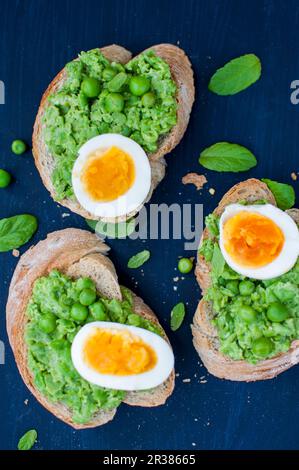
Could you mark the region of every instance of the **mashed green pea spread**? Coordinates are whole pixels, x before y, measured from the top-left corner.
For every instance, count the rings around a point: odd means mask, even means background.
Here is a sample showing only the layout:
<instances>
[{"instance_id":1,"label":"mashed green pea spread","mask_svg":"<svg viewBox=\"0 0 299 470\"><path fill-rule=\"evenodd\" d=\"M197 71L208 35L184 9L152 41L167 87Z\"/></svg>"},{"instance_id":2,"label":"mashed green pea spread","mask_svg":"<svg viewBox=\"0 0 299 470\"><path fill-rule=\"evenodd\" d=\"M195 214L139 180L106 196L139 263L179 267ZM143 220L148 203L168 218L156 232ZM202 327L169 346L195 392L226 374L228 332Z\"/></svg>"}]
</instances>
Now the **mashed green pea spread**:
<instances>
[{"instance_id":1,"label":"mashed green pea spread","mask_svg":"<svg viewBox=\"0 0 299 470\"><path fill-rule=\"evenodd\" d=\"M215 315L213 322L217 330L220 342L220 351L234 360L245 360L250 363L256 363L260 360L270 358L289 350L292 341L299 338L299 259L294 267L287 273L274 279L262 281L249 279L236 273L228 266L223 257L218 244L219 230L219 219L211 213L206 219L206 225L211 237L204 241L199 251L206 261L211 263L211 286L204 295L204 299L212 302ZM273 307L277 309L278 304L280 311L287 312L287 318L282 321L281 317L272 322L268 317Z\"/></svg>"},{"instance_id":2,"label":"mashed green pea spread","mask_svg":"<svg viewBox=\"0 0 299 470\"><path fill-rule=\"evenodd\" d=\"M71 358L71 345L76 334L84 324L97 320L108 321L137 326L161 335L161 329L156 325L134 313L131 293L126 288L122 289L123 301L105 299L97 293L93 303L87 307L88 314L85 320L74 320L72 310L73 305L80 306L80 299L86 297L86 291L84 284L87 280L89 284L88 292L95 289L94 283L86 277L74 281L54 269L48 276L40 278L35 282L32 295L27 308L27 314L29 319L26 329L25 339L28 349L28 366L33 375L36 388L45 396L54 403L61 402L71 410L74 422L83 424L89 422L98 411L112 409L120 405L125 396L124 392L106 389L95 386L82 379L73 366ZM81 296L84 289L85 295Z\"/></svg>"},{"instance_id":3,"label":"mashed green pea spread","mask_svg":"<svg viewBox=\"0 0 299 470\"><path fill-rule=\"evenodd\" d=\"M97 135L105 133L117 133L130 137L140 144L146 152L151 153L157 151L159 139L170 131L177 121L176 85L171 76L170 69L167 63L152 51L145 52L124 65L117 63L111 63L96 49L86 52L82 52L77 60L66 65L66 80L61 89L49 96L49 102L43 117L44 128L43 133L46 144L55 161L55 168L52 175L52 180L55 190L57 200L74 196L71 181L71 173L79 148L88 140ZM91 91L86 85L82 87L83 80L90 79L97 79ZM129 85L132 77L137 77L137 88ZM89 98L86 94L86 90L97 93L96 98ZM140 88L140 79L148 83L150 88Z\"/></svg>"}]
</instances>

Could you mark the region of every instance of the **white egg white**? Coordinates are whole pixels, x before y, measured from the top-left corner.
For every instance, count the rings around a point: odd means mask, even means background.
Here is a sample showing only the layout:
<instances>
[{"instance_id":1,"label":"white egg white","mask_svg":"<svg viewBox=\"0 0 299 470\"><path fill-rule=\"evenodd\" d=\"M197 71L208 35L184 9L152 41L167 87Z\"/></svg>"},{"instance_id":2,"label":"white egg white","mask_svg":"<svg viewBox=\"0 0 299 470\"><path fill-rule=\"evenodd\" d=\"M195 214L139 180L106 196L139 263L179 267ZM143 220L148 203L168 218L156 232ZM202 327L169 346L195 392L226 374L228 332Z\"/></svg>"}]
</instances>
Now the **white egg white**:
<instances>
[{"instance_id":1,"label":"white egg white","mask_svg":"<svg viewBox=\"0 0 299 470\"><path fill-rule=\"evenodd\" d=\"M103 322L97 321L85 325L77 334L72 344L71 352L73 365L79 374L87 381L95 385L107 388L118 390L133 391L150 389L156 387L164 382L170 375L174 366L174 357L172 349L166 341L158 335L142 328L111 322ZM101 374L89 366L84 359L84 346L87 340L94 332L98 328L108 330L126 330L139 337L155 351L157 358L157 362L153 369L143 373L124 376L119 376L111 374Z\"/></svg>"},{"instance_id":2,"label":"white egg white","mask_svg":"<svg viewBox=\"0 0 299 470\"><path fill-rule=\"evenodd\" d=\"M226 207L220 219L220 234L219 243L221 251L228 265L236 272L249 278L263 280L274 278L282 275L289 271L296 263L299 253L299 233L298 228L295 222L287 213L276 207L270 204L253 205L232 204ZM223 227L226 221L237 214L242 211L247 211L253 213L257 213L269 218L282 230L285 239L283 247L280 253L275 260L265 266L252 268L240 265L233 260L227 252L224 246L223 233Z\"/></svg>"},{"instance_id":3,"label":"white egg white","mask_svg":"<svg viewBox=\"0 0 299 470\"><path fill-rule=\"evenodd\" d=\"M75 195L81 206L91 214L97 217L117 217L125 215L140 208L146 199L149 193L151 185L151 169L148 157L140 145L130 138L117 134L103 134L95 137L86 142L80 149L72 171L72 184ZM97 150L101 150L105 151L112 146L116 146L131 156L135 166L135 180L131 188L123 195L112 201L106 202L98 202L91 198L84 188L81 179L82 171L91 153Z\"/></svg>"}]
</instances>

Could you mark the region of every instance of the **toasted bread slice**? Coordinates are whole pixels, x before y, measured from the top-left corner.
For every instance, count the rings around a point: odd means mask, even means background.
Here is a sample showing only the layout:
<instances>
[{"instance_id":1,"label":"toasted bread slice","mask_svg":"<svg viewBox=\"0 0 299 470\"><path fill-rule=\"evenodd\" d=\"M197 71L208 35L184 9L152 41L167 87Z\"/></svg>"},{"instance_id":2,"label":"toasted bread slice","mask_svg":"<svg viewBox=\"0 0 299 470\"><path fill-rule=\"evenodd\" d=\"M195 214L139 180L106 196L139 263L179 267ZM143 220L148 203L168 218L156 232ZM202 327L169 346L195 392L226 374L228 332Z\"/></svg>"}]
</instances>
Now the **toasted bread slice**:
<instances>
[{"instance_id":1,"label":"toasted bread slice","mask_svg":"<svg viewBox=\"0 0 299 470\"><path fill-rule=\"evenodd\" d=\"M108 247L93 234L84 230L74 229L66 229L52 233L45 239L27 251L20 259L11 282L7 306L7 330L9 339L19 371L26 385L41 404L58 418L76 429L84 429L102 425L113 419L117 410L105 411L99 411L92 421L83 425L79 425L73 422L70 410L65 406L59 403L53 403L40 393L34 385L32 376L27 363L27 348L24 339L25 328L27 321L26 308L32 293L33 284L37 278L48 274L52 269L57 269L73 278L88 276L94 280L100 293L109 298L121 299L121 293L114 265L107 257ZM149 391L131 392L126 394L125 402L133 406L155 406L162 405L173 391L174 385L174 371L165 383ZM145 305L141 299L133 295L135 312L159 325L158 319L149 307Z\"/></svg>"},{"instance_id":2,"label":"toasted bread slice","mask_svg":"<svg viewBox=\"0 0 299 470\"><path fill-rule=\"evenodd\" d=\"M160 143L159 148L155 153L149 156L152 173L152 182L150 192L145 202L150 199L153 191L164 177L166 165L163 156L172 151L182 138L187 127L194 99L195 91L194 86L193 73L190 62L184 52L176 46L169 44L161 44L150 48L154 51L169 64L172 76L177 86L177 100L178 104L177 119L177 123L173 128L170 133L163 138ZM64 68L54 79L48 87L42 98L34 126L33 137L33 153L36 166L40 174L44 184L55 200L55 191L52 182L51 177L55 164L54 158L49 152L45 144L43 136L43 124L42 119L47 105L48 97L54 92L60 89L64 83L66 78L66 73ZM120 46L116 45L111 45L100 49L104 56L111 61L116 61L124 64L130 61L132 57L132 53ZM95 219L95 217L83 208L76 200L68 198L58 202L72 211L88 219ZM124 221L132 217L141 209L142 204L138 209L124 216L113 218L102 218L101 220L108 222L119 222Z\"/></svg>"},{"instance_id":3,"label":"toasted bread slice","mask_svg":"<svg viewBox=\"0 0 299 470\"><path fill-rule=\"evenodd\" d=\"M252 381L270 379L276 376L299 362L299 341L293 341L290 349L287 353L282 353L273 358L261 361L254 365L244 361L235 361L224 355L219 352L219 342L216 328L212 325L211 321L214 316L212 304L204 300L200 300L192 323L193 344L205 366L209 372L217 377L237 381ZM258 200L263 199L276 206L276 202L274 196L265 183L255 179L249 179L234 186L224 195L214 213L220 216L227 205L237 203L241 200L245 200L251 203ZM210 266L201 255L198 255L196 270L195 271L197 280L201 289L204 293L210 284ZM287 212L298 223L299 221L299 209L292 209ZM205 228L200 244L206 238L210 236Z\"/></svg>"}]
</instances>

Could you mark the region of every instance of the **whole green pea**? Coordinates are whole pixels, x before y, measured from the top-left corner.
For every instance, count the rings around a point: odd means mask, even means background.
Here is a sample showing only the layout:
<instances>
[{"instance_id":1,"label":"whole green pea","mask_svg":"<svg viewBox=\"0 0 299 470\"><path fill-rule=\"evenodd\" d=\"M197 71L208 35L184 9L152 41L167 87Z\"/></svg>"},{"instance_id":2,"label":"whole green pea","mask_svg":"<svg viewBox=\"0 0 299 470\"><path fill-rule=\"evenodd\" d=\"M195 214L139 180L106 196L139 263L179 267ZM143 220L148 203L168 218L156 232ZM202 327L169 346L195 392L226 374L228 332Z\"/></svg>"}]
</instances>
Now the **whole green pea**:
<instances>
[{"instance_id":1,"label":"whole green pea","mask_svg":"<svg viewBox=\"0 0 299 470\"><path fill-rule=\"evenodd\" d=\"M118 93L110 93L105 99L105 107L106 111L110 113L115 112L120 112L123 110L124 106L124 99L122 95Z\"/></svg>"},{"instance_id":2,"label":"whole green pea","mask_svg":"<svg viewBox=\"0 0 299 470\"><path fill-rule=\"evenodd\" d=\"M10 184L11 180L11 175L6 171L2 169L0 169L0 188L5 188Z\"/></svg>"},{"instance_id":3,"label":"whole green pea","mask_svg":"<svg viewBox=\"0 0 299 470\"><path fill-rule=\"evenodd\" d=\"M239 282L236 280L230 280L232 281L228 281L225 287L233 293L233 294L238 295L239 293Z\"/></svg>"},{"instance_id":4,"label":"whole green pea","mask_svg":"<svg viewBox=\"0 0 299 470\"><path fill-rule=\"evenodd\" d=\"M243 305L239 307L238 313L239 315L242 319L243 320L248 323L252 323L256 319L257 313L252 307L245 305Z\"/></svg>"},{"instance_id":5,"label":"whole green pea","mask_svg":"<svg viewBox=\"0 0 299 470\"><path fill-rule=\"evenodd\" d=\"M251 281L247 280L244 280L240 282L239 287L239 291L242 296L248 296L252 294L254 292L255 288L255 284Z\"/></svg>"},{"instance_id":6,"label":"whole green pea","mask_svg":"<svg viewBox=\"0 0 299 470\"><path fill-rule=\"evenodd\" d=\"M85 278L79 278L77 281L77 288L80 290L87 289L91 289L95 290L95 284L93 280L87 277L83 277Z\"/></svg>"},{"instance_id":7,"label":"whole green pea","mask_svg":"<svg viewBox=\"0 0 299 470\"><path fill-rule=\"evenodd\" d=\"M132 76L129 82L129 88L131 93L136 96L141 96L145 94L145 93L149 91L151 85L149 80L146 77L142 76Z\"/></svg>"},{"instance_id":8,"label":"whole green pea","mask_svg":"<svg viewBox=\"0 0 299 470\"><path fill-rule=\"evenodd\" d=\"M98 96L100 92L101 88L100 82L96 78L90 77L88 77L83 80L81 85L81 89L85 96L89 98L94 98Z\"/></svg>"},{"instance_id":9,"label":"whole green pea","mask_svg":"<svg viewBox=\"0 0 299 470\"><path fill-rule=\"evenodd\" d=\"M74 320L78 322L84 322L88 316L89 310L88 312L88 308L80 303L76 303L72 306L71 311L71 316L73 319Z\"/></svg>"},{"instance_id":10,"label":"whole green pea","mask_svg":"<svg viewBox=\"0 0 299 470\"><path fill-rule=\"evenodd\" d=\"M107 320L107 316L104 305L99 301L98 301L90 305L89 309L94 320L99 321L103 321Z\"/></svg>"},{"instance_id":11,"label":"whole green pea","mask_svg":"<svg viewBox=\"0 0 299 470\"><path fill-rule=\"evenodd\" d=\"M285 305L280 302L274 302L269 305L269 306L267 310L267 316L270 321L275 322L281 322L289 318L290 314L288 309Z\"/></svg>"},{"instance_id":12,"label":"whole green pea","mask_svg":"<svg viewBox=\"0 0 299 470\"><path fill-rule=\"evenodd\" d=\"M82 305L87 306L88 306L94 303L96 299L96 292L92 289L87 288L82 290L79 297L79 301Z\"/></svg>"},{"instance_id":13,"label":"whole green pea","mask_svg":"<svg viewBox=\"0 0 299 470\"><path fill-rule=\"evenodd\" d=\"M114 78L114 77L117 73L117 71L111 67L107 67L103 70L102 75L102 77L104 81L109 81Z\"/></svg>"},{"instance_id":14,"label":"whole green pea","mask_svg":"<svg viewBox=\"0 0 299 470\"><path fill-rule=\"evenodd\" d=\"M19 155L23 154L26 150L27 146L26 146L25 142L19 139L12 141L12 143L11 148L12 152L18 155Z\"/></svg>"},{"instance_id":15,"label":"whole green pea","mask_svg":"<svg viewBox=\"0 0 299 470\"><path fill-rule=\"evenodd\" d=\"M252 346L252 351L254 355L260 358L263 358L268 356L271 352L273 348L273 344L271 340L265 337L261 337L253 341Z\"/></svg>"},{"instance_id":16,"label":"whole green pea","mask_svg":"<svg viewBox=\"0 0 299 470\"><path fill-rule=\"evenodd\" d=\"M48 334L52 333L56 328L56 321L57 319L55 315L51 313L47 313L42 315L39 321L39 326L41 330Z\"/></svg>"},{"instance_id":17,"label":"whole green pea","mask_svg":"<svg viewBox=\"0 0 299 470\"><path fill-rule=\"evenodd\" d=\"M152 107L155 103L156 97L155 99L155 94L151 92L148 92L143 95L141 100L143 105L143 106L148 107Z\"/></svg>"},{"instance_id":18,"label":"whole green pea","mask_svg":"<svg viewBox=\"0 0 299 470\"><path fill-rule=\"evenodd\" d=\"M193 263L191 259L189 258L181 258L178 263L178 268L181 273L185 274L189 273L192 269L193 267Z\"/></svg>"}]
</instances>

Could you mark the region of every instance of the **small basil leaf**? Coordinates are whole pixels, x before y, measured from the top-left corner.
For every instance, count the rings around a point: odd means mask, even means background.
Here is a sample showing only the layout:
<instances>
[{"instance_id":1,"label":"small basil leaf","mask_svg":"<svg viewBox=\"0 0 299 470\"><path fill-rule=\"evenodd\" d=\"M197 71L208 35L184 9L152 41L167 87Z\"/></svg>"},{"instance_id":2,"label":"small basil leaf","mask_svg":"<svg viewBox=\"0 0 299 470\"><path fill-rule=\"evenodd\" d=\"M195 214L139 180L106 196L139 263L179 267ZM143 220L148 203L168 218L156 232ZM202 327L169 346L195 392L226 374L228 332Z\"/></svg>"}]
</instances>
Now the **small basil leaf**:
<instances>
[{"instance_id":1,"label":"small basil leaf","mask_svg":"<svg viewBox=\"0 0 299 470\"><path fill-rule=\"evenodd\" d=\"M259 58L253 54L246 54L232 60L215 72L210 81L208 86L209 90L219 95L225 96L226 95L233 95L247 88L258 80L261 74L261 63Z\"/></svg>"},{"instance_id":2,"label":"small basil leaf","mask_svg":"<svg viewBox=\"0 0 299 470\"><path fill-rule=\"evenodd\" d=\"M289 209L293 207L295 203L295 192L293 187L287 184L281 183L268 179L261 179L269 188L273 194L275 198L277 205L280 209L285 210Z\"/></svg>"},{"instance_id":3,"label":"small basil leaf","mask_svg":"<svg viewBox=\"0 0 299 470\"><path fill-rule=\"evenodd\" d=\"M35 232L36 232L38 225L36 217L31 215L25 214L23 215L19 215L8 218L2 219L0 221L0 252L5 252L14 249L18 248L28 242Z\"/></svg>"},{"instance_id":4,"label":"small basil leaf","mask_svg":"<svg viewBox=\"0 0 299 470\"><path fill-rule=\"evenodd\" d=\"M30 430L24 434L20 439L18 445L18 450L24 451L26 450L30 450L34 445L37 440L37 431L35 430Z\"/></svg>"},{"instance_id":5,"label":"small basil leaf","mask_svg":"<svg viewBox=\"0 0 299 470\"><path fill-rule=\"evenodd\" d=\"M172 331L175 331L179 329L183 322L185 315L185 307L184 303L181 302L176 305L173 308L171 312L171 327Z\"/></svg>"},{"instance_id":6,"label":"small basil leaf","mask_svg":"<svg viewBox=\"0 0 299 470\"><path fill-rule=\"evenodd\" d=\"M138 268L144 264L145 262L149 260L150 256L150 252L147 250L143 250L130 258L127 265L129 268L134 269Z\"/></svg>"},{"instance_id":7,"label":"small basil leaf","mask_svg":"<svg viewBox=\"0 0 299 470\"><path fill-rule=\"evenodd\" d=\"M96 221L85 219L88 226L94 231L98 234L105 237L121 239L119 238L125 238L131 235L135 230L135 226L136 222L134 218L133 218L124 222L116 223L117 224L100 221Z\"/></svg>"},{"instance_id":8,"label":"small basil leaf","mask_svg":"<svg viewBox=\"0 0 299 470\"><path fill-rule=\"evenodd\" d=\"M255 156L246 148L240 145L227 142L219 142L207 148L200 154L199 163L206 168L212 170L220 172L235 172L246 171L256 166L257 162Z\"/></svg>"}]
</instances>

